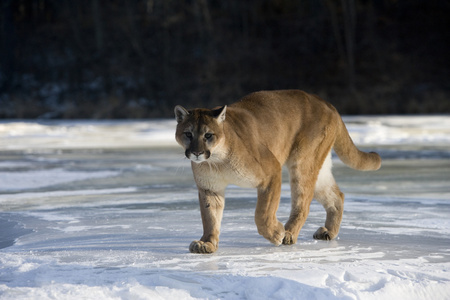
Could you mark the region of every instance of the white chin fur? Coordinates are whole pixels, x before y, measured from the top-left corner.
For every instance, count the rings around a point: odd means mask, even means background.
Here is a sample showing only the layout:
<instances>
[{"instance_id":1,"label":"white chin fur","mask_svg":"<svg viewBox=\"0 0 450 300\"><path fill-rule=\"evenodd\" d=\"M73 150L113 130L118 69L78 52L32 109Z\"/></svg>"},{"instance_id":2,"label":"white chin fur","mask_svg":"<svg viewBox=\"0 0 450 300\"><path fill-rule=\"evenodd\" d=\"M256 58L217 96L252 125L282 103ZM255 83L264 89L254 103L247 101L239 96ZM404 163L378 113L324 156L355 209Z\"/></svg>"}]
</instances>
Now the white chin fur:
<instances>
[{"instance_id":1,"label":"white chin fur","mask_svg":"<svg viewBox=\"0 0 450 300\"><path fill-rule=\"evenodd\" d=\"M194 156L196 155L191 155L190 158L191 161L195 163L201 163L206 161L205 157L204 155L200 155L199 157Z\"/></svg>"}]
</instances>

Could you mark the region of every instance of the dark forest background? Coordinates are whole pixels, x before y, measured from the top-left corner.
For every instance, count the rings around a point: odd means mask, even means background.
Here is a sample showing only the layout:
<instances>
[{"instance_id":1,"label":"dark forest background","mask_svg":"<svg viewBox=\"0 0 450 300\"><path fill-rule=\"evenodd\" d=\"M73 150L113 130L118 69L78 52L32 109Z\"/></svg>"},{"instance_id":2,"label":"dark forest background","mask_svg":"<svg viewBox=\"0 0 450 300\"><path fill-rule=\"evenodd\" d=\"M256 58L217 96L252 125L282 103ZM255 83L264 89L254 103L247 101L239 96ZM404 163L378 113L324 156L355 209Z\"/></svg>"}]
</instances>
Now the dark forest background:
<instances>
[{"instance_id":1,"label":"dark forest background","mask_svg":"<svg viewBox=\"0 0 450 300\"><path fill-rule=\"evenodd\" d=\"M78 0L0 0L0 118L135 118L172 117L174 105L179 104L189 107L210 107L234 102L246 94L258 90L283 89L300 89L317 94L331 102L344 114L379 114L450 113L450 48L450 1L428 0L267 0L246 1L204 0Z\"/></svg>"}]
</instances>

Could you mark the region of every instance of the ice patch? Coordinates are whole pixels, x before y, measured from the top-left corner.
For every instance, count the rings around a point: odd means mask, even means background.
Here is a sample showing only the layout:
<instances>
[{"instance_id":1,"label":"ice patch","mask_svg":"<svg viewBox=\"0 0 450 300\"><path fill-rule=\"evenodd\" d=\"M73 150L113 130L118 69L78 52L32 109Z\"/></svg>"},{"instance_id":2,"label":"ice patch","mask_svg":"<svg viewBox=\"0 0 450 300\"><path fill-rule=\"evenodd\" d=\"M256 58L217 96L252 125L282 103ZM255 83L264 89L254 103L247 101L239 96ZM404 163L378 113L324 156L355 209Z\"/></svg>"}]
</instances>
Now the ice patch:
<instances>
[{"instance_id":1,"label":"ice patch","mask_svg":"<svg viewBox=\"0 0 450 300\"><path fill-rule=\"evenodd\" d=\"M97 230L100 229L113 229L115 228L128 229L132 226L130 225L104 225L102 226L70 226L62 228L63 227L52 227L52 229L54 229L68 233L71 232L75 232L88 231L93 229Z\"/></svg>"},{"instance_id":2,"label":"ice patch","mask_svg":"<svg viewBox=\"0 0 450 300\"><path fill-rule=\"evenodd\" d=\"M4 169L15 168L29 167L32 166L32 163L28 162L18 161L20 162L12 161L0 161L0 169Z\"/></svg>"},{"instance_id":3,"label":"ice patch","mask_svg":"<svg viewBox=\"0 0 450 300\"><path fill-rule=\"evenodd\" d=\"M115 171L96 171L92 172L72 171L68 171L61 168L53 169L10 172L0 172L0 192L40 188L59 184L83 180L117 176L121 172Z\"/></svg>"},{"instance_id":4,"label":"ice patch","mask_svg":"<svg viewBox=\"0 0 450 300\"><path fill-rule=\"evenodd\" d=\"M129 187L125 188L100 189L92 189L82 190L60 191L35 192L29 192L10 194L0 194L0 203L5 203L12 200L35 199L40 198L44 198L61 197L87 195L85 196L94 195L108 194L123 193L129 193L134 192L138 189L134 187Z\"/></svg>"}]
</instances>

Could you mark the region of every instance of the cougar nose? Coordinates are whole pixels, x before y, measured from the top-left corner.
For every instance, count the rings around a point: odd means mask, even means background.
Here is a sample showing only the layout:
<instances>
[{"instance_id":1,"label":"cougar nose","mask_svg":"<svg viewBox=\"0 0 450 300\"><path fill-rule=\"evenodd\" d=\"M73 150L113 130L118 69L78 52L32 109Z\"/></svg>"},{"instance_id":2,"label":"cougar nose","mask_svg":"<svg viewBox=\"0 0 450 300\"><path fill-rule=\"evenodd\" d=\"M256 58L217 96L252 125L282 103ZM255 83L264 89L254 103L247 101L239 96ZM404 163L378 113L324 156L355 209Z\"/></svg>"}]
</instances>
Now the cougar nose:
<instances>
[{"instance_id":1,"label":"cougar nose","mask_svg":"<svg viewBox=\"0 0 450 300\"><path fill-rule=\"evenodd\" d=\"M197 157L198 157L204 153L204 151L200 152L192 152L192 154L193 154Z\"/></svg>"}]
</instances>

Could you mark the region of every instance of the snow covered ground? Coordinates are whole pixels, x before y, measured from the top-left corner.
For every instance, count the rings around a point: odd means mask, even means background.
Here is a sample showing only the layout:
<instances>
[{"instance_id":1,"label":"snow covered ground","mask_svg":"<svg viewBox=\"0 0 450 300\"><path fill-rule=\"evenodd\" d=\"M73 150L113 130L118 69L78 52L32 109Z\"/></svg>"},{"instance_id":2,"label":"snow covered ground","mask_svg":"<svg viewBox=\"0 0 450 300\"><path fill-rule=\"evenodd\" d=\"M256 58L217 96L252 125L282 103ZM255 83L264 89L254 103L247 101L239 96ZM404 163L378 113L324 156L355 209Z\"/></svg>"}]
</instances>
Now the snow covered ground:
<instances>
[{"instance_id":1,"label":"snow covered ground","mask_svg":"<svg viewBox=\"0 0 450 300\"><path fill-rule=\"evenodd\" d=\"M24 121L0 122L0 299L434 299L450 299L450 116L424 116L420 117L348 117L344 119L354 140L362 149L378 151L384 159L382 168L376 172L365 173L351 170L334 157L334 174L346 197L344 216L338 239L330 242L316 241L311 236L324 223L325 214L319 203L313 202L310 214L296 245L275 247L258 234L253 219L256 196L255 190L231 186L228 190L219 251L211 255L189 254L188 244L202 235L202 229L196 191L188 161L174 141L175 122L170 120L121 122L67 121L38 122ZM287 221L290 205L288 179L285 175L278 218Z\"/></svg>"}]
</instances>

